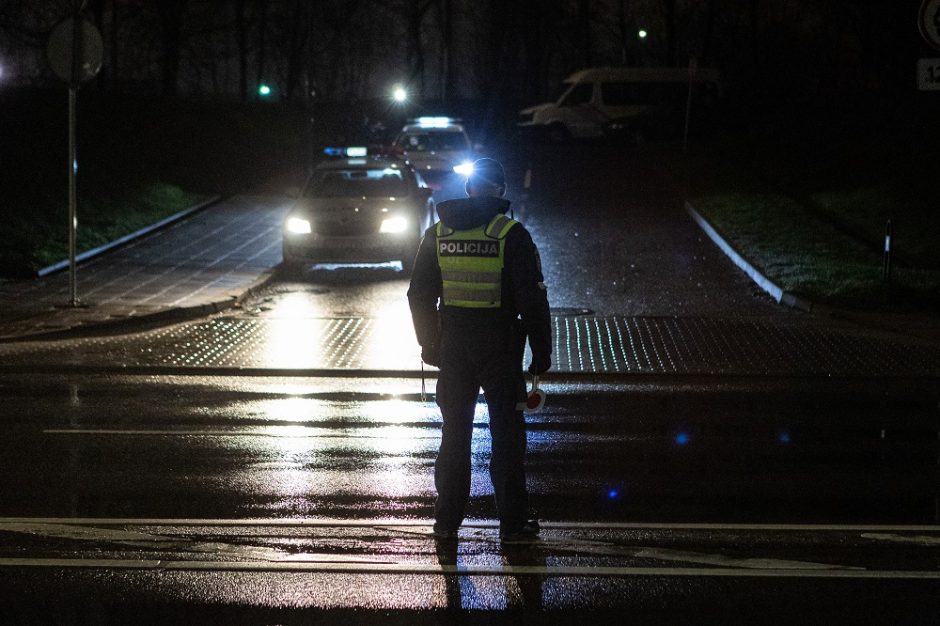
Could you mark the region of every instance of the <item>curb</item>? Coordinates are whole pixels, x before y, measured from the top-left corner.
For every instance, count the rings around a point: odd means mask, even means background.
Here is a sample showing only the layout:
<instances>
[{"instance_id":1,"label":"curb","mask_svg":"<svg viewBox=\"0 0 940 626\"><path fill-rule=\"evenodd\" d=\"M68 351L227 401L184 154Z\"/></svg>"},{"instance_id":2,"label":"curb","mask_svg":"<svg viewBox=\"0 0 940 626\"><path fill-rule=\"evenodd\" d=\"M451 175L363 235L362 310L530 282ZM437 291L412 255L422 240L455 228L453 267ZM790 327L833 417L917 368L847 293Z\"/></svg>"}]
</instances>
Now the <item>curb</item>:
<instances>
[{"instance_id":1,"label":"curb","mask_svg":"<svg viewBox=\"0 0 940 626\"><path fill-rule=\"evenodd\" d=\"M711 223L694 208L689 201L685 201L686 210L692 218L706 234L729 258L733 263L747 274L757 285L771 296L777 303L806 312L812 312L814 308L819 309L813 302L789 292L785 291L753 265L724 238Z\"/></svg>"},{"instance_id":2,"label":"curb","mask_svg":"<svg viewBox=\"0 0 940 626\"><path fill-rule=\"evenodd\" d=\"M147 235L157 230L189 216L208 207L222 199L224 196L217 195L165 218L155 223L100 246L77 255L75 259L76 264L96 257L104 253ZM35 271L35 277L43 277L64 269L70 265L69 259L65 259Z\"/></svg>"},{"instance_id":3,"label":"curb","mask_svg":"<svg viewBox=\"0 0 940 626\"><path fill-rule=\"evenodd\" d=\"M7 344L21 342L69 339L98 336L126 334L148 330L159 327L183 322L232 309L268 286L276 276L277 266L262 274L239 295L223 300L187 307L176 307L144 315L97 322L93 321L69 328L50 331L0 337L0 344Z\"/></svg>"}]
</instances>

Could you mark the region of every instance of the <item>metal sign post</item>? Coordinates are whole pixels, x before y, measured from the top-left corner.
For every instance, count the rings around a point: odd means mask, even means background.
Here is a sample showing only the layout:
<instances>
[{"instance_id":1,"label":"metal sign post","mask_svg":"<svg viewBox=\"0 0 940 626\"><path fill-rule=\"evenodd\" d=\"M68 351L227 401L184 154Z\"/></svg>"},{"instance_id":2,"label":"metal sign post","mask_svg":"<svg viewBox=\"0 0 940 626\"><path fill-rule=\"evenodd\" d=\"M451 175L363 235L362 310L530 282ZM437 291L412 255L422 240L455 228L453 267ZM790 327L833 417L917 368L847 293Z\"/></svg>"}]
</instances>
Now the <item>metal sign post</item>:
<instances>
[{"instance_id":1,"label":"metal sign post","mask_svg":"<svg viewBox=\"0 0 940 626\"><path fill-rule=\"evenodd\" d=\"M69 85L69 107L68 111L69 121L68 139L69 143L68 192L69 205L68 216L69 276L69 290L70 296L69 305L74 307L79 304L77 296L76 263L77 231L77 157L76 134L76 119L77 87Z\"/></svg>"},{"instance_id":2,"label":"metal sign post","mask_svg":"<svg viewBox=\"0 0 940 626\"><path fill-rule=\"evenodd\" d=\"M78 306L76 274L77 208L77 186L76 181L78 164L77 159L76 125L77 91L80 84L94 77L100 70L103 58L103 42L100 34L94 25L78 16L77 11L74 16L68 18L59 23L51 32L47 45L47 59L54 73L69 85L68 116L69 121L68 140L69 144L68 157L68 185L69 207L68 215L69 249L69 276L70 306Z\"/></svg>"}]
</instances>

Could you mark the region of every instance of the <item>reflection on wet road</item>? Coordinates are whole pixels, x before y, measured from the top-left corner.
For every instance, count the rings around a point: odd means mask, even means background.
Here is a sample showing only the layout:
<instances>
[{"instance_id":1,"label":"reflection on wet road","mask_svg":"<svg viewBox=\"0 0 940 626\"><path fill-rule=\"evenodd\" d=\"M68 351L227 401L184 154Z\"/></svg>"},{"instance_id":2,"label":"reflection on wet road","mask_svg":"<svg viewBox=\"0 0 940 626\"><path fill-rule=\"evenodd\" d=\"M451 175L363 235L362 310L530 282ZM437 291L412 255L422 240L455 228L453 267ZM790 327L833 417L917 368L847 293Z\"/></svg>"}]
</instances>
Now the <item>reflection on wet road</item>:
<instances>
[{"instance_id":1,"label":"reflection on wet road","mask_svg":"<svg viewBox=\"0 0 940 626\"><path fill-rule=\"evenodd\" d=\"M528 419L530 500L545 528L537 544L500 544L488 475L489 437L485 404L478 404L473 441L472 492L467 523L456 543L436 544L428 534L434 498L433 465L440 434L439 410L420 398L420 380L392 378L6 374L0 380L4 435L0 440L0 600L4 606L47 606L128 622L140 605L159 607L158 621L192 620L194 607L214 607L206 622L219 621L218 607L233 607L227 623L284 623L284 616L263 611L354 611L334 614L335 623L367 619L395 610L410 623L431 623L456 610L548 611L560 620L573 619L583 609L641 614L647 609L688 615L703 598L728 597L728 613L762 616L776 606L807 601L840 618L849 597L854 614L939 615L940 527L936 526L938 449L936 399L929 381L830 383L824 380L583 382L553 382L545 385L550 403ZM297 624L322 617L301 612Z\"/></svg>"},{"instance_id":2,"label":"reflection on wet road","mask_svg":"<svg viewBox=\"0 0 940 626\"><path fill-rule=\"evenodd\" d=\"M123 572L121 587L132 595L155 574L188 578L223 574L242 577L279 574L281 583L258 594L255 605L329 608L367 607L426 611L450 608L494 610L512 609L541 610L577 609L584 601L583 590L602 584L607 592L590 597L593 608L614 607L638 601L634 580L663 579L698 581L696 585L720 584L721 580L769 582L784 589L859 580L881 585L895 581L928 585L940 580L940 527L812 526L713 524L547 523L540 539L516 544L500 543L493 523L470 523L455 542L434 541L425 523L399 520L257 520L0 518L0 578L13 567L27 571L60 570L86 585L94 583L96 571L107 568ZM164 594L178 595L183 587L207 601L234 602L244 585L216 587L165 584ZM356 594L341 592L353 582Z\"/></svg>"},{"instance_id":3,"label":"reflection on wet road","mask_svg":"<svg viewBox=\"0 0 940 626\"><path fill-rule=\"evenodd\" d=\"M333 517L429 519L434 500L432 468L440 437L440 416L433 403L419 400L420 381L403 379L358 379L90 376L7 378L0 395L7 410L4 425L11 436L2 441L0 506L6 516ZM930 523L935 521L937 493L938 418L927 389L876 388L867 380L834 392L823 381L752 383L624 384L552 383L545 386L550 403L528 420L528 463L533 507L544 520L836 523ZM495 516L488 475L489 435L485 405L480 403L475 421L470 519L480 521Z\"/></svg>"}]
</instances>

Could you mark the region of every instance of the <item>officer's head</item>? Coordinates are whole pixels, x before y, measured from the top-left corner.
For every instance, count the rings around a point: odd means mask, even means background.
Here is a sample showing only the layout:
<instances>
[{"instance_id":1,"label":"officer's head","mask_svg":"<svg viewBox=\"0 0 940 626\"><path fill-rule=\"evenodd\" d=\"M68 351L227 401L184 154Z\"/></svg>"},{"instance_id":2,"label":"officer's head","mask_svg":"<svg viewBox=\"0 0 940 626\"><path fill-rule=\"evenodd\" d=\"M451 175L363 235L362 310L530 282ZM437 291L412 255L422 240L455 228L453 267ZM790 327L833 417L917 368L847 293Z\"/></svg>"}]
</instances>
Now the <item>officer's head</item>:
<instances>
[{"instance_id":1,"label":"officer's head","mask_svg":"<svg viewBox=\"0 0 940 626\"><path fill-rule=\"evenodd\" d=\"M506 187L504 170L498 161L488 158L482 158L474 162L473 171L468 177L465 188L468 196L473 197L501 197L505 192Z\"/></svg>"}]
</instances>

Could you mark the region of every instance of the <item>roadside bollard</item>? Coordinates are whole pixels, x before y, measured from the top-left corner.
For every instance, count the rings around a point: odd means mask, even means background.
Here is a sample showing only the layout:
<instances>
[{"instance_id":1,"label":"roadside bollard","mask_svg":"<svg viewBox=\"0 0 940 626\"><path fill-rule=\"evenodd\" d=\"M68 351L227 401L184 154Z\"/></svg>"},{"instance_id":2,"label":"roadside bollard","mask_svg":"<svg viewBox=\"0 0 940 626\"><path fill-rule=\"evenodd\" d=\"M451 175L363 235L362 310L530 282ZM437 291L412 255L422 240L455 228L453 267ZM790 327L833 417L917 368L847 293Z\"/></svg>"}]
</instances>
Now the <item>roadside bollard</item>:
<instances>
[{"instance_id":1,"label":"roadside bollard","mask_svg":"<svg viewBox=\"0 0 940 626\"><path fill-rule=\"evenodd\" d=\"M890 218L886 223L883 266L883 281L890 285L891 267L891 254L892 224Z\"/></svg>"}]
</instances>

